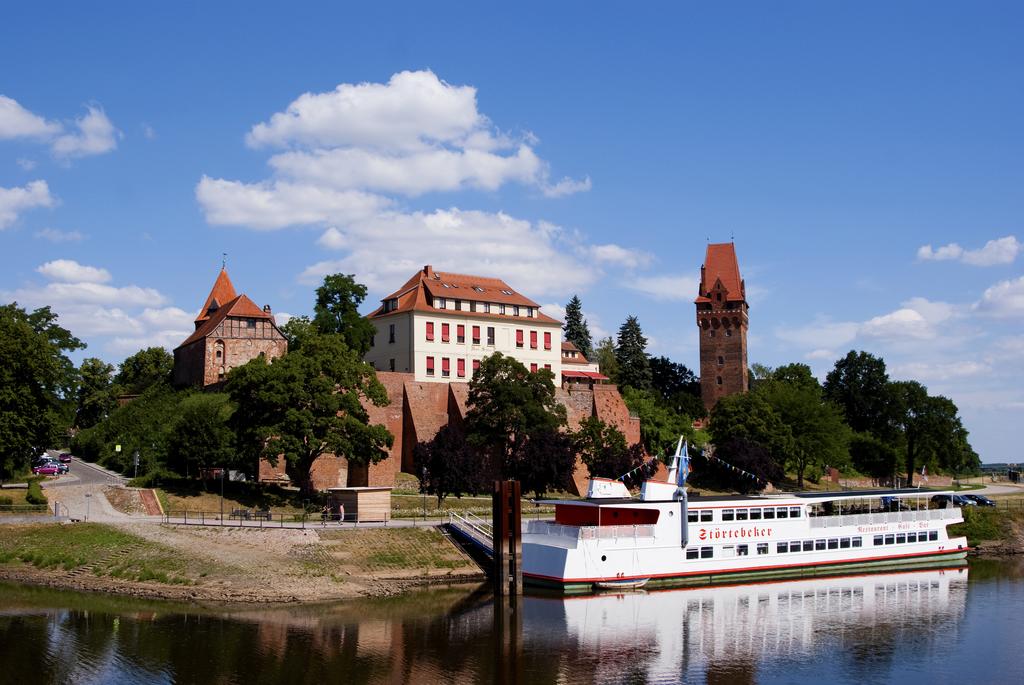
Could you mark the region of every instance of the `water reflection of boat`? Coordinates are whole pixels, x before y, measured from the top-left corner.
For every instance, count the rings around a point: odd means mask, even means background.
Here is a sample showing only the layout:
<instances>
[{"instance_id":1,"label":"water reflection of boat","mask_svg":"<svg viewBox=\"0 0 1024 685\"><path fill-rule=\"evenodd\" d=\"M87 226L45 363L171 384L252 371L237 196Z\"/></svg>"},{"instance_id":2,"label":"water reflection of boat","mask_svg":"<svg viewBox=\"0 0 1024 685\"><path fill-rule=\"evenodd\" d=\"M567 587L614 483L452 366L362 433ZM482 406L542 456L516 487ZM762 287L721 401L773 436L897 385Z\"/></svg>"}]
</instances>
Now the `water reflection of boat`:
<instances>
[{"instance_id":1,"label":"water reflection of boat","mask_svg":"<svg viewBox=\"0 0 1024 685\"><path fill-rule=\"evenodd\" d=\"M935 639L954 639L966 607L968 570L965 564L954 568L795 580L768 583L570 597L550 596L526 596L524 603L523 639L527 652L543 643L563 645L593 681L605 681L628 663L639 681L658 681L670 674L704 674L710 668L741 668L756 672L759 663L777 656L786 660L796 655L812 657L820 650L829 649L829 658L857 658L841 648L856 645L859 650L899 651L899 642L928 643Z\"/></svg>"},{"instance_id":2,"label":"water reflection of boat","mask_svg":"<svg viewBox=\"0 0 1024 685\"><path fill-rule=\"evenodd\" d=\"M967 539L948 535L946 526L964 521L959 507L932 508L933 491L914 490L805 492L764 495L688 498L685 488L688 457L681 440L666 482L646 480L638 497L632 497L623 482L592 478L587 499L554 501L555 521L526 521L522 544L523 577L527 584L549 586L568 592L586 592L612 583L643 582L647 587L729 583L872 571L881 569L942 566L967 557Z\"/></svg>"}]
</instances>

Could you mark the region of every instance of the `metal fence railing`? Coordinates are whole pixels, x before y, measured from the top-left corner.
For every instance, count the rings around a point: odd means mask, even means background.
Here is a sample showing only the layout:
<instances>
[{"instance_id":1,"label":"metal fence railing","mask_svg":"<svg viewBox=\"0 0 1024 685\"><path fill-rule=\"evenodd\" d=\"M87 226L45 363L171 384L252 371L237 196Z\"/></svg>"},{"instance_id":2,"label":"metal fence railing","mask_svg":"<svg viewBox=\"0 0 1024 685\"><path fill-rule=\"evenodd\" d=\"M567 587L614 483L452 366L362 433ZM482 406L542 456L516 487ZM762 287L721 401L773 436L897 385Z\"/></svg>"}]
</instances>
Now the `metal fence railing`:
<instances>
[{"instance_id":1,"label":"metal fence railing","mask_svg":"<svg viewBox=\"0 0 1024 685\"><path fill-rule=\"evenodd\" d=\"M49 513L50 509L47 504L0 504L0 513Z\"/></svg>"},{"instance_id":2,"label":"metal fence railing","mask_svg":"<svg viewBox=\"0 0 1024 685\"><path fill-rule=\"evenodd\" d=\"M372 527L387 526L393 519L379 520L358 520L355 514L348 514L342 519L337 513L324 516L320 512L310 513L279 512L252 510L225 510L222 516L221 512L180 510L169 510L163 514L162 521L167 524L247 528L333 528ZM424 522L419 525L436 525L437 522ZM417 521L413 518L410 525L417 526Z\"/></svg>"}]
</instances>

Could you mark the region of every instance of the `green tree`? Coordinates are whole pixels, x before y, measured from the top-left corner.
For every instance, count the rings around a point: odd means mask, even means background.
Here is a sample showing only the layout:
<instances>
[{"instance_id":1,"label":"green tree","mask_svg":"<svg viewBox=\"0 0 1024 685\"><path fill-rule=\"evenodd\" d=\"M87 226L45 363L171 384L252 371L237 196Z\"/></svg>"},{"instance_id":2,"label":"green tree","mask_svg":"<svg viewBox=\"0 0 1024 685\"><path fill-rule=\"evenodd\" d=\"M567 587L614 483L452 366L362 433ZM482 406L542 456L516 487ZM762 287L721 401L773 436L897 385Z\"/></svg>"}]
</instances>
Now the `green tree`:
<instances>
[{"instance_id":1,"label":"green tree","mask_svg":"<svg viewBox=\"0 0 1024 685\"><path fill-rule=\"evenodd\" d=\"M489 491L492 480L491 468L480 453L468 444L463 433L448 424L440 429L432 440L418 443L414 450L414 472L420 479L420 491L436 497L439 509L447 496L452 495L459 497L465 494L474 495Z\"/></svg>"},{"instance_id":2,"label":"green tree","mask_svg":"<svg viewBox=\"0 0 1024 685\"><path fill-rule=\"evenodd\" d=\"M773 459L780 465L785 463L793 447L793 436L791 430L780 418L760 393L744 393L724 397L718 401L711 412L709 432L712 441L717 447L731 440L740 439L755 443L766 449Z\"/></svg>"},{"instance_id":3,"label":"green tree","mask_svg":"<svg viewBox=\"0 0 1024 685\"><path fill-rule=\"evenodd\" d=\"M323 454L331 454L355 464L375 463L387 457L393 437L384 426L371 425L361 398L383 407L388 403L386 391L377 379L372 367L361 360L361 354L347 346L339 335L317 335L307 340L299 351L285 355L269 363L261 356L229 373L227 391L237 407L231 421L239 447L245 454L265 458L275 465L279 456L285 459L287 473L307 491L311 489L310 470L314 461Z\"/></svg>"},{"instance_id":4,"label":"green tree","mask_svg":"<svg viewBox=\"0 0 1024 685\"><path fill-rule=\"evenodd\" d=\"M356 282L354 275L333 274L325 277L323 284L317 289L313 323L321 334L338 334L348 347L363 356L370 348L370 342L375 332L373 324L359 313L358 308L366 298L367 290L365 286Z\"/></svg>"},{"instance_id":5,"label":"green tree","mask_svg":"<svg viewBox=\"0 0 1024 685\"><path fill-rule=\"evenodd\" d=\"M65 353L84 348L84 344L57 323L57 316L47 307L28 312L12 303L0 307L0 481L28 468L33 457L54 444L69 425L76 375L75 367Z\"/></svg>"},{"instance_id":6,"label":"green tree","mask_svg":"<svg viewBox=\"0 0 1024 685\"><path fill-rule=\"evenodd\" d=\"M317 329L307 316L295 316L290 318L287 322L278 328L287 341L289 352L294 352L299 350L307 339L314 335L318 334Z\"/></svg>"},{"instance_id":7,"label":"green tree","mask_svg":"<svg viewBox=\"0 0 1024 685\"><path fill-rule=\"evenodd\" d=\"M789 430L792 440L784 464L797 474L798 487L803 488L805 474L811 469L816 475L825 466L840 468L848 462L849 429L844 422L841 411L833 404L823 399L822 390L805 365L796 364L778 368L773 375L774 380L763 383L756 392L764 398L781 421Z\"/></svg>"},{"instance_id":8,"label":"green tree","mask_svg":"<svg viewBox=\"0 0 1024 685\"><path fill-rule=\"evenodd\" d=\"M651 374L652 389L661 396L664 400L669 401L680 393L687 393L699 399L700 395L700 382L694 373L684 365L672 361L665 356L649 357L649 363Z\"/></svg>"},{"instance_id":9,"label":"green tree","mask_svg":"<svg viewBox=\"0 0 1024 685\"><path fill-rule=\"evenodd\" d=\"M566 422L565 408L556 400L552 372L544 369L531 373L516 359L497 352L483 359L469 386L469 408L465 423L467 441L489 459L497 478L520 480L524 492L531 490L540 495L550 487L564 487L571 475L574 462L570 444L558 437ZM538 448L543 444L555 451L547 454ZM539 443L531 448L531 442Z\"/></svg>"},{"instance_id":10,"label":"green tree","mask_svg":"<svg viewBox=\"0 0 1024 685\"><path fill-rule=\"evenodd\" d=\"M956 405L946 397L928 395L927 388L915 381L899 381L890 384L896 419L896 425L900 432L907 479L907 487L912 487L917 466L940 454L947 454L960 449L960 433L962 425L957 413Z\"/></svg>"},{"instance_id":11,"label":"green tree","mask_svg":"<svg viewBox=\"0 0 1024 685\"><path fill-rule=\"evenodd\" d=\"M887 441L880 440L869 433L854 433L851 437L849 445L850 458L854 467L860 472L871 477L880 483L892 482L893 477L896 473L899 457L897 450Z\"/></svg>"},{"instance_id":12,"label":"green tree","mask_svg":"<svg viewBox=\"0 0 1024 685\"><path fill-rule=\"evenodd\" d=\"M688 416L676 412L666 405L650 390L645 391L627 387L622 392L623 398L631 413L639 417L642 444L648 453L654 455L663 455L673 453L680 436L686 435L689 440L693 437L692 422Z\"/></svg>"},{"instance_id":13,"label":"green tree","mask_svg":"<svg viewBox=\"0 0 1024 685\"><path fill-rule=\"evenodd\" d=\"M833 370L828 373L824 386L824 396L840 407L844 413L847 423L852 430L859 432L868 432L882 438L891 437L891 400L885 363L882 359L865 352L856 352L851 350L846 356L835 363Z\"/></svg>"},{"instance_id":14,"label":"green tree","mask_svg":"<svg viewBox=\"0 0 1024 685\"><path fill-rule=\"evenodd\" d=\"M573 436L575 451L586 466L591 477L618 478L643 462L643 450L640 445L628 446L624 435L614 426L607 425L595 416L582 419L579 430Z\"/></svg>"},{"instance_id":15,"label":"green tree","mask_svg":"<svg viewBox=\"0 0 1024 685\"><path fill-rule=\"evenodd\" d=\"M574 295L565 308L565 321L563 327L565 341L573 343L576 347L588 360L592 361L593 351L591 334L587 322L582 313L582 303L578 296Z\"/></svg>"},{"instance_id":16,"label":"green tree","mask_svg":"<svg viewBox=\"0 0 1024 685\"><path fill-rule=\"evenodd\" d=\"M242 467L251 473L254 469L253 464L240 464L234 445L234 434L228 424L233 408L226 393L200 393L185 397L178 406L177 415L168 439L167 466L176 472L187 477L197 475L200 468L211 467L235 468Z\"/></svg>"},{"instance_id":17,"label":"green tree","mask_svg":"<svg viewBox=\"0 0 1024 685\"><path fill-rule=\"evenodd\" d=\"M75 418L75 426L80 429L90 427L105 419L116 406L116 398L113 387L114 367L96 358L86 358L81 363L78 373L79 379L76 391L77 403Z\"/></svg>"},{"instance_id":18,"label":"green tree","mask_svg":"<svg viewBox=\"0 0 1024 685\"><path fill-rule=\"evenodd\" d=\"M151 387L157 384L170 384L173 367L173 356L162 347L149 347L138 352L125 359L119 366L119 371L113 380L121 394L141 394Z\"/></svg>"},{"instance_id":19,"label":"green tree","mask_svg":"<svg viewBox=\"0 0 1024 685\"><path fill-rule=\"evenodd\" d=\"M643 390L650 389L652 382L652 373L646 350L647 341L635 316L629 316L620 328L615 348L615 356L618 367L618 383L624 387L631 387Z\"/></svg>"},{"instance_id":20,"label":"green tree","mask_svg":"<svg viewBox=\"0 0 1024 685\"><path fill-rule=\"evenodd\" d=\"M588 357L588 361L597 361L601 373L609 378L612 383L619 383L619 368L615 352L615 345L612 337L607 337L599 341L598 346L595 350L596 360Z\"/></svg>"}]
</instances>

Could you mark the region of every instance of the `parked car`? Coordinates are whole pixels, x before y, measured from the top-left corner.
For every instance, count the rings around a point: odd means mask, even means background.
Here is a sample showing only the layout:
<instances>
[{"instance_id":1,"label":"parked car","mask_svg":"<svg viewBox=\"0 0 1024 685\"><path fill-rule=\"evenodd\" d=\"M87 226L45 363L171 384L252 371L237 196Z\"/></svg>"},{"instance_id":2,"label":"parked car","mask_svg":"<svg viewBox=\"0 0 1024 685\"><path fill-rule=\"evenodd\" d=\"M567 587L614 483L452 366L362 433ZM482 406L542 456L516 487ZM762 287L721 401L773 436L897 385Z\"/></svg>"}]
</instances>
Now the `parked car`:
<instances>
[{"instance_id":1,"label":"parked car","mask_svg":"<svg viewBox=\"0 0 1024 685\"><path fill-rule=\"evenodd\" d=\"M931 500L939 509L949 506L955 506L959 507L968 506L976 506L977 503L961 495L955 494L940 494L932 497Z\"/></svg>"},{"instance_id":2,"label":"parked car","mask_svg":"<svg viewBox=\"0 0 1024 685\"><path fill-rule=\"evenodd\" d=\"M892 512L910 510L910 506L896 497L888 496L881 497L881 507L883 511Z\"/></svg>"},{"instance_id":3,"label":"parked car","mask_svg":"<svg viewBox=\"0 0 1024 685\"><path fill-rule=\"evenodd\" d=\"M32 470L33 474L40 475L59 475L61 471L59 464L49 463L43 465L34 467Z\"/></svg>"},{"instance_id":4,"label":"parked car","mask_svg":"<svg viewBox=\"0 0 1024 685\"><path fill-rule=\"evenodd\" d=\"M72 461L72 457L71 453L67 452L63 452L58 456L58 460L62 463L69 463Z\"/></svg>"},{"instance_id":5,"label":"parked car","mask_svg":"<svg viewBox=\"0 0 1024 685\"><path fill-rule=\"evenodd\" d=\"M995 507L996 503L992 500L982 495L974 494L965 494L963 497L972 501L979 506Z\"/></svg>"}]
</instances>

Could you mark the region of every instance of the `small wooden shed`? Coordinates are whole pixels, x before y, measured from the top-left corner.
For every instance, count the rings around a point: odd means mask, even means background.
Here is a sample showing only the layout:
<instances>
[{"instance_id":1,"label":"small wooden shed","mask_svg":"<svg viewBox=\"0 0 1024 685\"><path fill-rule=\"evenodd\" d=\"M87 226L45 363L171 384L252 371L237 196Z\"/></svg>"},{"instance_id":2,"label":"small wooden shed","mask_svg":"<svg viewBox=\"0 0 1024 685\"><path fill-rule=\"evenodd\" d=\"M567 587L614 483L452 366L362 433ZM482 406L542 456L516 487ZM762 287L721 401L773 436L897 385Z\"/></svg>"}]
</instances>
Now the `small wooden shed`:
<instances>
[{"instance_id":1,"label":"small wooden shed","mask_svg":"<svg viewBox=\"0 0 1024 685\"><path fill-rule=\"evenodd\" d=\"M391 517L391 487L345 487L343 488L328 488L329 498L329 505L332 515L338 515L344 509L344 521L365 522L388 522Z\"/></svg>"}]
</instances>

